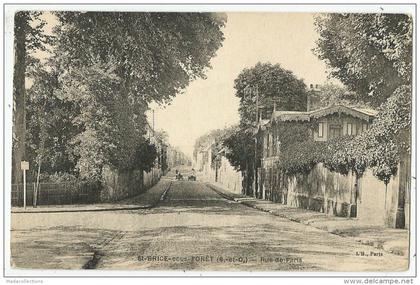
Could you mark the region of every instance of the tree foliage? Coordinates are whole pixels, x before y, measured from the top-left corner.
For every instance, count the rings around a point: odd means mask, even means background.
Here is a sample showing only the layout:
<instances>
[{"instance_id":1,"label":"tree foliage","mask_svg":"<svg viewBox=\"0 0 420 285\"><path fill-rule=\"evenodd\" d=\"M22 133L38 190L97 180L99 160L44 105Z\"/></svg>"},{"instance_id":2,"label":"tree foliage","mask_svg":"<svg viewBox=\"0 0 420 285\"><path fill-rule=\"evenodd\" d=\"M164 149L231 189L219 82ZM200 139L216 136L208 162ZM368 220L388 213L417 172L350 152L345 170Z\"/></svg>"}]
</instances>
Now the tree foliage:
<instances>
[{"instance_id":1,"label":"tree foliage","mask_svg":"<svg viewBox=\"0 0 420 285\"><path fill-rule=\"evenodd\" d=\"M146 139L141 141L141 142L138 146L135 152L134 159L133 168L142 170L148 172L152 169L155 164L155 161L158 155L158 153L155 145L150 142L150 140Z\"/></svg>"},{"instance_id":2,"label":"tree foliage","mask_svg":"<svg viewBox=\"0 0 420 285\"><path fill-rule=\"evenodd\" d=\"M346 105L360 105L360 102L356 101L356 96L354 92L349 91L346 87L337 85L330 83L326 83L328 84L321 85L318 91L314 94L319 102L315 102L319 105L313 106L312 99L311 97L311 109L326 107L339 104ZM366 104L363 105L366 106Z\"/></svg>"},{"instance_id":3,"label":"tree foliage","mask_svg":"<svg viewBox=\"0 0 420 285\"><path fill-rule=\"evenodd\" d=\"M168 101L186 87L190 81L199 77L205 77L205 70L210 67L209 60L214 57L224 38L221 30L225 22L223 15L207 13L142 13L120 12L88 12L84 13L66 12L59 12L57 15L61 24L56 29L60 51L66 55L62 63L64 67L73 68L111 62L114 68L113 72L123 81L120 92L126 92L132 101L138 98L147 103L154 101L159 103Z\"/></svg>"},{"instance_id":4,"label":"tree foliage","mask_svg":"<svg viewBox=\"0 0 420 285\"><path fill-rule=\"evenodd\" d=\"M88 180L101 180L103 166L110 166L118 170L129 170L136 169L148 171L155 165L156 157L165 155L165 148L158 149L145 136L148 127L145 114L151 101L160 104L167 103L187 86L190 81L199 77L204 78L206 70L210 67L210 60L221 45L224 38L221 30L226 20L223 14L205 13L140 13L118 12L55 12L59 24L54 29L51 44L51 58L47 63L34 61L33 73L43 69L42 75L36 77L31 91L34 117L30 122L32 151L34 160L42 151L49 165L44 171L53 173L57 168ZM165 134L155 134L158 142L166 139ZM64 166L57 163L61 159L68 164ZM36 40L31 40L32 44L37 45Z\"/></svg>"},{"instance_id":5,"label":"tree foliage","mask_svg":"<svg viewBox=\"0 0 420 285\"><path fill-rule=\"evenodd\" d=\"M238 126L232 129L230 134L225 137L223 141L223 145L227 150L225 154L230 163L236 170L245 171L247 167L251 164L254 159L255 151L255 144L251 130L244 130Z\"/></svg>"},{"instance_id":6,"label":"tree foliage","mask_svg":"<svg viewBox=\"0 0 420 285\"><path fill-rule=\"evenodd\" d=\"M392 176L396 174L398 167L398 163L403 155L410 152L411 138L411 86L404 85L396 89L394 92L381 107L378 117L370 127L368 131L361 134L354 143L356 152L360 154L355 157L363 157L369 167L373 169L373 174L383 181L387 184Z\"/></svg>"},{"instance_id":7,"label":"tree foliage","mask_svg":"<svg viewBox=\"0 0 420 285\"><path fill-rule=\"evenodd\" d=\"M27 118L26 120L28 129L27 138L27 158L31 165L38 166L31 168L31 171L36 171L37 167L42 164L41 172L50 175L61 172L74 173L75 159L70 154L71 147L69 143L73 137L80 131L73 123L75 106L71 102L63 101L57 96L58 84L57 74L53 72L49 72L39 68L37 72L32 74L33 84L27 92L27 106L31 106L27 110Z\"/></svg>"},{"instance_id":8,"label":"tree foliage","mask_svg":"<svg viewBox=\"0 0 420 285\"><path fill-rule=\"evenodd\" d=\"M240 98L240 104L239 111L241 119L241 125L245 127L255 127L256 121L256 92L255 88L258 89L259 105L263 107L268 112L272 112L275 101L277 110L291 110L302 111L306 110L306 87L303 81L298 79L292 72L284 69L279 64L263 63L257 63L254 67L244 69L235 80L234 87L236 90L236 96Z\"/></svg>"},{"instance_id":9,"label":"tree foliage","mask_svg":"<svg viewBox=\"0 0 420 285\"><path fill-rule=\"evenodd\" d=\"M331 156L347 163L349 168L359 174L367 167L371 168L375 176L387 184L392 175L396 174L399 161L403 154L410 152L411 130L411 102L412 92L411 87L412 75L412 19L410 15L396 14L330 14L321 16L316 19L316 25L320 36L315 51L331 68L331 75L339 79L351 90L355 92L354 98L378 108L380 112L369 130L345 143L342 152L331 147Z\"/></svg>"},{"instance_id":10,"label":"tree foliage","mask_svg":"<svg viewBox=\"0 0 420 285\"><path fill-rule=\"evenodd\" d=\"M315 22L319 35L315 52L331 68L330 75L339 79L352 91L357 95L357 99L379 107L394 91L399 86L411 83L412 57L412 16L401 14L353 14L326 14L316 17Z\"/></svg>"},{"instance_id":11,"label":"tree foliage","mask_svg":"<svg viewBox=\"0 0 420 285\"><path fill-rule=\"evenodd\" d=\"M63 70L59 78L63 86L62 95L66 100L75 101L81 108L76 121L84 131L76 136L72 142L75 152L81 154L77 166L82 176L99 177L103 165L111 165L118 169L131 169L135 165L149 170L152 159L139 160L142 156L139 152L148 150L152 154L159 155L146 146L150 144L143 140L147 126L145 114L150 102L163 103L168 102L186 87L191 80L205 76L205 70L210 67L209 62L221 45L223 34L220 29L224 24L224 18L219 15L207 13L164 13L90 12L83 13L61 12L56 14L61 24L56 28L56 57L58 69ZM143 152L143 157L150 156Z\"/></svg>"},{"instance_id":12,"label":"tree foliage","mask_svg":"<svg viewBox=\"0 0 420 285\"><path fill-rule=\"evenodd\" d=\"M227 135L223 138L223 146L227 149L226 156L232 165L238 170L244 171L254 165L258 165L260 154L259 150L256 157L256 148L261 149L260 145L256 146L253 133L256 126L256 107L257 103L256 92L258 92L258 104L261 109L260 112L268 112L261 117L269 115L268 113L272 112L276 103L276 110L292 110L301 111L306 110L307 104L307 98L306 87L303 81L298 79L292 72L284 69L279 64L263 63L258 63L254 67L244 69L235 80L236 96L240 98L240 104L239 108L240 118L240 124L229 131Z\"/></svg>"}]
</instances>

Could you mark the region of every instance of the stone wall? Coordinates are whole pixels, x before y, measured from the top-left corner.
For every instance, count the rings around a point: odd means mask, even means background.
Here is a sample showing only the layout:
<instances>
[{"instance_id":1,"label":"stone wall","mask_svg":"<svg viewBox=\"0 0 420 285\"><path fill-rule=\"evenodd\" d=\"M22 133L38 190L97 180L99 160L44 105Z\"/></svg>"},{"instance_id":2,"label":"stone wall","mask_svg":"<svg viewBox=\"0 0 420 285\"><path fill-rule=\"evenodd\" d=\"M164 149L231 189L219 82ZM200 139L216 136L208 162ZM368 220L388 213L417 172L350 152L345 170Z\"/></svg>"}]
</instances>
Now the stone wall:
<instances>
[{"instance_id":1,"label":"stone wall","mask_svg":"<svg viewBox=\"0 0 420 285\"><path fill-rule=\"evenodd\" d=\"M403 173L407 177L405 172L400 171L391 180L388 185L386 185L373 176L369 169L362 178L358 179L353 174L343 175L330 171L321 164L316 165L309 174L303 175L284 176L276 168L266 164L262 171L263 183L263 198L269 200L287 205L325 213L331 215L356 218L362 223L372 225L385 225L389 227L396 227L399 193L399 188L404 187L406 197L405 202L405 227L408 228L409 222L409 200L410 184L400 178Z\"/></svg>"},{"instance_id":2,"label":"stone wall","mask_svg":"<svg viewBox=\"0 0 420 285\"><path fill-rule=\"evenodd\" d=\"M359 178L352 174L344 175L330 171L321 164L317 164L308 174L302 175L285 176L276 168L275 159L265 159L258 175L261 194L257 196L267 200L291 206L324 213L335 216L356 218L362 224L382 226L384 225L392 228L401 227L397 225L398 208L404 208L404 227L409 229L410 205L410 164L408 160L401 164L397 173L387 185L373 176L371 171L367 170L363 176ZM225 157L221 157L221 167L217 171L217 180L216 176L216 170L207 165L201 174L205 180L219 183L226 189L236 193L244 193L244 176L233 168ZM403 207L398 205L401 201L401 188L404 193Z\"/></svg>"},{"instance_id":3,"label":"stone wall","mask_svg":"<svg viewBox=\"0 0 420 285\"><path fill-rule=\"evenodd\" d=\"M243 193L243 179L242 172L235 170L226 157L220 156L220 165L217 169L213 167L211 167L210 162L205 163L199 173L199 179L210 182L218 184L225 189L230 191L233 193L239 194Z\"/></svg>"},{"instance_id":4,"label":"stone wall","mask_svg":"<svg viewBox=\"0 0 420 285\"><path fill-rule=\"evenodd\" d=\"M126 198L135 196L143 192L155 184L159 179L161 175L160 169L155 168L148 173L140 170L122 171L117 171L106 167L103 171L103 182L102 180L103 188L100 197L101 202L117 201Z\"/></svg>"},{"instance_id":5,"label":"stone wall","mask_svg":"<svg viewBox=\"0 0 420 285\"><path fill-rule=\"evenodd\" d=\"M145 189L147 189L151 187L157 183L162 175L162 171L160 169L156 168L151 168L153 169L149 172L143 172L143 185Z\"/></svg>"},{"instance_id":6,"label":"stone wall","mask_svg":"<svg viewBox=\"0 0 420 285\"><path fill-rule=\"evenodd\" d=\"M313 170L308 174L302 174L290 176L284 175L275 168L264 169L263 197L268 200L292 206L338 216L346 217L351 215L351 204L353 204L352 195L356 189L354 183L356 178L351 175L346 176L331 172L320 164L315 166Z\"/></svg>"},{"instance_id":7,"label":"stone wall","mask_svg":"<svg viewBox=\"0 0 420 285\"><path fill-rule=\"evenodd\" d=\"M221 158L220 168L218 170L217 180L216 182L220 183L226 189L232 192L232 193L241 194L242 192L242 175L240 171L236 171L230 164L228 160L223 156ZM215 179L216 181L216 177L214 177Z\"/></svg>"}]
</instances>

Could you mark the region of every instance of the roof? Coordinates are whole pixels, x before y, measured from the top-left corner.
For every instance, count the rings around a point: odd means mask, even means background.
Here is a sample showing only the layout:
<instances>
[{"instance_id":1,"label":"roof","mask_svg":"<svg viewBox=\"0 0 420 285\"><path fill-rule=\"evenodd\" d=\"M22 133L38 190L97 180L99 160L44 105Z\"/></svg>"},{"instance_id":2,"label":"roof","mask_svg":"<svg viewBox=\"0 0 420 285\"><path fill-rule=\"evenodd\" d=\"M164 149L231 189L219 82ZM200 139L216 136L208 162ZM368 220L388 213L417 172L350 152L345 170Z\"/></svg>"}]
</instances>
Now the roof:
<instances>
[{"instance_id":1,"label":"roof","mask_svg":"<svg viewBox=\"0 0 420 285\"><path fill-rule=\"evenodd\" d=\"M333 105L335 106L331 106L311 111L310 113L310 117L313 118L318 118L337 113L341 114L342 113L355 117L368 121L369 119L373 119L377 114L378 113L376 110L368 109L357 108L348 106L340 105Z\"/></svg>"},{"instance_id":2,"label":"roof","mask_svg":"<svg viewBox=\"0 0 420 285\"><path fill-rule=\"evenodd\" d=\"M341 105L336 105L307 112L305 111L275 111L272 116L272 120L279 121L308 121L329 115L337 113L342 113L365 120L367 121L374 118L378 113L378 111L371 109L363 108L359 108Z\"/></svg>"},{"instance_id":3,"label":"roof","mask_svg":"<svg viewBox=\"0 0 420 285\"><path fill-rule=\"evenodd\" d=\"M366 114L371 116L375 116L376 117L379 112L377 110L366 108L353 108L353 109Z\"/></svg>"},{"instance_id":4,"label":"roof","mask_svg":"<svg viewBox=\"0 0 420 285\"><path fill-rule=\"evenodd\" d=\"M309 112L297 111L275 111L273 114L273 119L275 119L277 121L310 121Z\"/></svg>"}]
</instances>

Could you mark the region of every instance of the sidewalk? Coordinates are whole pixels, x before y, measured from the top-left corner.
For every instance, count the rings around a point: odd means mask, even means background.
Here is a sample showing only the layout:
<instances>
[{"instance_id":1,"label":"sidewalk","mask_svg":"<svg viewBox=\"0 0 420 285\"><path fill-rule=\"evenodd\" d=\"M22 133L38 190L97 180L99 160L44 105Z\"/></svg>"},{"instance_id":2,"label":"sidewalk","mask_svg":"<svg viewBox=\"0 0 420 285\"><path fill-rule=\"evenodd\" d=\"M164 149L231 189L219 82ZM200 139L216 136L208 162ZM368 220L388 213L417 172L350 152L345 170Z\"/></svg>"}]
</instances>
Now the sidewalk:
<instances>
[{"instance_id":1,"label":"sidewalk","mask_svg":"<svg viewBox=\"0 0 420 285\"><path fill-rule=\"evenodd\" d=\"M59 205L43 205L35 208L31 205L26 207L26 211L21 207L12 207L11 212L14 213L49 213L72 212L84 212L107 211L130 210L149 209L157 205L167 189L170 185L170 181L163 178L155 185L143 193L133 197L124 199L119 201L106 203L88 204Z\"/></svg>"},{"instance_id":2,"label":"sidewalk","mask_svg":"<svg viewBox=\"0 0 420 285\"><path fill-rule=\"evenodd\" d=\"M375 247L397 255L408 256L409 244L409 230L388 228L382 226L378 226L366 224L362 224L356 219L347 218L332 216L326 214L289 206L270 201L257 199L239 194L232 193L218 184L210 182L206 184L220 195L227 199L232 200L247 206L296 222L311 226L340 236L353 238L357 242Z\"/></svg>"}]
</instances>

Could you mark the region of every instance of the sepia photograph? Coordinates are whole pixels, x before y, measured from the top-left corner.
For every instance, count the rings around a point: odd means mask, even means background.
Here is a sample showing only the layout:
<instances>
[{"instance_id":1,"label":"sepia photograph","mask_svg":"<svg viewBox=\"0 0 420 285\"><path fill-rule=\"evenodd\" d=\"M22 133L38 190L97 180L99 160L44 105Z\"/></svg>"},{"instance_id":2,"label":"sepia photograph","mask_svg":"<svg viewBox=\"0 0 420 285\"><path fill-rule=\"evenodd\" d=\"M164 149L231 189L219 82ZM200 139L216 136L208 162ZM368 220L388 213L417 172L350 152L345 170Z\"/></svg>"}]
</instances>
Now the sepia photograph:
<instances>
[{"instance_id":1,"label":"sepia photograph","mask_svg":"<svg viewBox=\"0 0 420 285\"><path fill-rule=\"evenodd\" d=\"M251 10L244 7L204 6L194 9L183 6L171 7L115 5L30 7L14 6L5 13L5 57L6 87L4 92L5 183L4 187L5 233L5 265L16 277L27 272L43 275L43 270L80 275L105 272L131 272L138 276L151 272L216 274L220 272L300 275L318 273L407 275L414 272L416 256L415 247L415 128L414 46L415 16L410 7L378 6L350 9L330 5L286 10Z\"/></svg>"}]
</instances>

